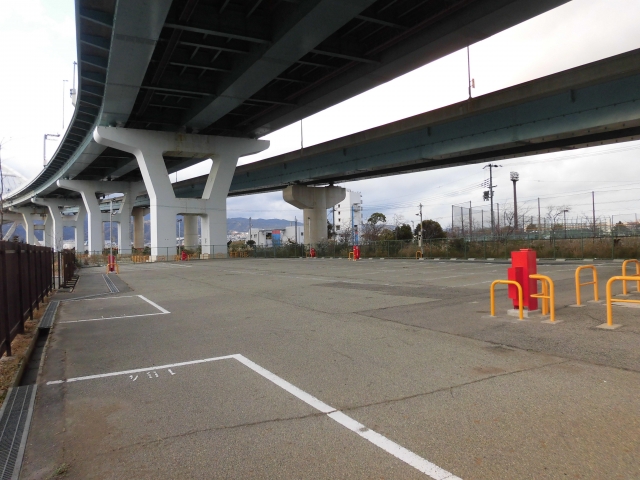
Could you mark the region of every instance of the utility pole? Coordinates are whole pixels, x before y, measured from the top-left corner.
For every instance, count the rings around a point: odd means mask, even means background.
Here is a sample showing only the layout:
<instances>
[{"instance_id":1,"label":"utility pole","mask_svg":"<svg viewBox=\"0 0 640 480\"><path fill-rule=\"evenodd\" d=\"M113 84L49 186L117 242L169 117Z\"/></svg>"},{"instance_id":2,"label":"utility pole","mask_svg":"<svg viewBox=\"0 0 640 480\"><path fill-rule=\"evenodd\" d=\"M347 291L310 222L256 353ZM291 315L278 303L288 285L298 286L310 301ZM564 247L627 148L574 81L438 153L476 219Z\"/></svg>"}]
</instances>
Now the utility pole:
<instances>
[{"instance_id":1,"label":"utility pole","mask_svg":"<svg viewBox=\"0 0 640 480\"><path fill-rule=\"evenodd\" d=\"M596 234L596 226L595 207L595 193L596 192L592 191L592 204L593 224L593 234L595 240Z\"/></svg>"},{"instance_id":2,"label":"utility pole","mask_svg":"<svg viewBox=\"0 0 640 480\"><path fill-rule=\"evenodd\" d=\"M538 239L540 239L542 225L541 227L541 213L540 204L540 200L539 196L537 200L538 204L538 229L537 227L538 233Z\"/></svg>"},{"instance_id":3,"label":"utility pole","mask_svg":"<svg viewBox=\"0 0 640 480\"><path fill-rule=\"evenodd\" d=\"M295 242L297 245L298 241L298 237L297 224L297 216L294 216L294 228Z\"/></svg>"},{"instance_id":4,"label":"utility pole","mask_svg":"<svg viewBox=\"0 0 640 480\"><path fill-rule=\"evenodd\" d=\"M514 205L514 223L515 221L514 228L515 232L519 231L518 230L518 218L517 203L516 184L519 180L519 176L518 172L510 172L510 178L513 183ZM524 220L523 222L523 227L524 225Z\"/></svg>"},{"instance_id":5,"label":"utility pole","mask_svg":"<svg viewBox=\"0 0 640 480\"><path fill-rule=\"evenodd\" d=\"M112 226L113 206L113 199L111 199L110 202L110 219L109 223L110 243L110 256L109 263L111 262L112 252Z\"/></svg>"},{"instance_id":6,"label":"utility pole","mask_svg":"<svg viewBox=\"0 0 640 480\"><path fill-rule=\"evenodd\" d=\"M417 214L420 218L420 228L419 241L419 245L422 255L423 253L423 234L424 236L423 227L423 223L422 208L423 206L420 202L419 207L419 214ZM453 228L453 222L452 224L452 230Z\"/></svg>"},{"instance_id":7,"label":"utility pole","mask_svg":"<svg viewBox=\"0 0 640 480\"><path fill-rule=\"evenodd\" d=\"M501 165L489 164L482 168L484 169L489 168L490 172L489 187L489 196L491 208L491 229L492 235L495 235L495 222L494 218L493 199L494 194L493 189L498 185L493 185L492 174L492 169L495 168L501 167ZM499 212L498 215L499 217Z\"/></svg>"},{"instance_id":8,"label":"utility pole","mask_svg":"<svg viewBox=\"0 0 640 480\"><path fill-rule=\"evenodd\" d=\"M252 220L250 216L249 218L249 240L253 239L252 238L252 235L251 230L252 230L251 226ZM296 224L297 226L297 221Z\"/></svg>"}]
</instances>

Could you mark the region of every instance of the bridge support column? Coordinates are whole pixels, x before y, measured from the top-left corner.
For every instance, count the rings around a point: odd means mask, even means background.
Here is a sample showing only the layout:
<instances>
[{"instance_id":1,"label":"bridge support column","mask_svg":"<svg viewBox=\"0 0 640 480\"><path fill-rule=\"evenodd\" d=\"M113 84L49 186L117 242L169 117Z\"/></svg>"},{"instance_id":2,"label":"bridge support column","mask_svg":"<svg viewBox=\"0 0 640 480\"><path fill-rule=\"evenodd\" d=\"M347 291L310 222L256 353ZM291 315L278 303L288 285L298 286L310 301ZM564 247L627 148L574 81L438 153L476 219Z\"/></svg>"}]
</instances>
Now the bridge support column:
<instances>
[{"instance_id":1,"label":"bridge support column","mask_svg":"<svg viewBox=\"0 0 640 480\"><path fill-rule=\"evenodd\" d=\"M183 215L184 241L184 247L187 249L193 249L197 248L198 244L198 216L192 215Z\"/></svg>"},{"instance_id":2,"label":"bridge support column","mask_svg":"<svg viewBox=\"0 0 640 480\"><path fill-rule=\"evenodd\" d=\"M135 207L132 212L133 216L133 247L136 249L144 249L144 216L148 213L148 209L140 207Z\"/></svg>"},{"instance_id":3,"label":"bridge support column","mask_svg":"<svg viewBox=\"0 0 640 480\"><path fill-rule=\"evenodd\" d=\"M346 191L344 188L332 186L326 187L311 187L296 185L289 185L283 192L283 197L286 202L298 208L303 209L304 233L305 243L310 245L319 243L323 239L327 238L327 208L340 203L346 196Z\"/></svg>"},{"instance_id":4,"label":"bridge support column","mask_svg":"<svg viewBox=\"0 0 640 480\"><path fill-rule=\"evenodd\" d=\"M85 249L84 241L85 237L85 227L84 225L87 214L85 206L81 203L78 207L78 212L73 220L74 228L75 226L75 247L77 253L84 253Z\"/></svg>"},{"instance_id":5,"label":"bridge support column","mask_svg":"<svg viewBox=\"0 0 640 480\"><path fill-rule=\"evenodd\" d=\"M176 214L201 215L201 241L203 253L226 255L226 200L238 157L257 153L269 147L269 142L249 139L163 132L107 127L97 127L94 132L94 139L97 143L134 154L137 159L150 200L151 220L151 250L152 258L157 256L174 255L176 250ZM168 174L163 154L206 159L211 157L213 164L202 197L198 199L186 198L176 198Z\"/></svg>"}]
</instances>

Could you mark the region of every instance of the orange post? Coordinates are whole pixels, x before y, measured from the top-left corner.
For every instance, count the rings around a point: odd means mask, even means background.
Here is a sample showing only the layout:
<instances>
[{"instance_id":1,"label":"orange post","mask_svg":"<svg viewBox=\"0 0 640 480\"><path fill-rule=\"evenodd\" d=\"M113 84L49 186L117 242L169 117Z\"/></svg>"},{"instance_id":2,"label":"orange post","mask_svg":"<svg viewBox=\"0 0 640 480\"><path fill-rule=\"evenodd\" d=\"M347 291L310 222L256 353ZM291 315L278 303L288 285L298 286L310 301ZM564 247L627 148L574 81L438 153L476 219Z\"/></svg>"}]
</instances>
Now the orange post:
<instances>
[{"instance_id":1,"label":"orange post","mask_svg":"<svg viewBox=\"0 0 640 480\"><path fill-rule=\"evenodd\" d=\"M626 268L629 263L634 263L636 267L636 272L635 276L640 277L640 262L635 259L628 259L623 262L622 267L622 276L627 278ZM626 295L628 294L627 289L627 280L623 280L623 294ZM637 283L637 291L640 292L640 279L634 279Z\"/></svg>"},{"instance_id":2,"label":"orange post","mask_svg":"<svg viewBox=\"0 0 640 480\"><path fill-rule=\"evenodd\" d=\"M580 288L581 286L594 285L594 300L599 302L598 291L598 280L596 267L593 265L585 265L577 268L575 274L576 296L577 301L576 303L579 307L581 304L581 297ZM580 272L585 269L590 269L592 272L592 276L593 280L590 282L580 283Z\"/></svg>"},{"instance_id":3,"label":"orange post","mask_svg":"<svg viewBox=\"0 0 640 480\"><path fill-rule=\"evenodd\" d=\"M555 289L554 284L550 277L538 274L529 275L529 278L541 281L543 293L539 294L531 294L531 297L542 299L542 315L550 314L550 322L555 322Z\"/></svg>"},{"instance_id":4,"label":"orange post","mask_svg":"<svg viewBox=\"0 0 640 480\"><path fill-rule=\"evenodd\" d=\"M519 319L522 320L524 319L523 310L523 299L522 286L518 282L510 280L496 280L491 283L490 289L490 298L491 316L495 316L495 285L500 284L512 285L516 286L518 291L519 305Z\"/></svg>"}]
</instances>

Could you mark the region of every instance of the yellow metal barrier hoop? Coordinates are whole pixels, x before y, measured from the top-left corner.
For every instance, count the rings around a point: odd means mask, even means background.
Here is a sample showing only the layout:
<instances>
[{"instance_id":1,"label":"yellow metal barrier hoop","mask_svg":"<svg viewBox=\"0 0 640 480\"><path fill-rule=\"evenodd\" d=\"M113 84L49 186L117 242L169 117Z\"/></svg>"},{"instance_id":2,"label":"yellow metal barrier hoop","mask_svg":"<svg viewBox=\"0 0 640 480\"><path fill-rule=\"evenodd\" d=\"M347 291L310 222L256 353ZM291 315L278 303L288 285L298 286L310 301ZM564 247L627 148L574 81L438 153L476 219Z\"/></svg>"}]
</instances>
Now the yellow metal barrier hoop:
<instances>
[{"instance_id":1,"label":"yellow metal barrier hoop","mask_svg":"<svg viewBox=\"0 0 640 480\"><path fill-rule=\"evenodd\" d=\"M421 251L417 251L416 254L416 259L421 258L423 258L423 255Z\"/></svg>"},{"instance_id":2,"label":"yellow metal barrier hoop","mask_svg":"<svg viewBox=\"0 0 640 480\"><path fill-rule=\"evenodd\" d=\"M352 260L356 261L355 260L354 252L349 252L348 255L348 260Z\"/></svg>"},{"instance_id":3,"label":"yellow metal barrier hoop","mask_svg":"<svg viewBox=\"0 0 640 480\"><path fill-rule=\"evenodd\" d=\"M611 287L614 281L622 281L624 286L624 281L637 281L637 277L633 276L612 276L608 281L606 285L606 291L607 313L607 324L609 327L613 326L612 309L612 300ZM640 300L616 299L615 302L634 303L640 303Z\"/></svg>"},{"instance_id":4,"label":"yellow metal barrier hoop","mask_svg":"<svg viewBox=\"0 0 640 480\"><path fill-rule=\"evenodd\" d=\"M593 265L585 265L577 268L575 274L576 295L577 305L580 306L581 304L581 297L580 288L581 286L594 285L594 299L596 302L599 301L598 292L598 280L596 267ZM591 269L593 276L593 281L590 282L580 283L580 272L584 269Z\"/></svg>"},{"instance_id":5,"label":"yellow metal barrier hoop","mask_svg":"<svg viewBox=\"0 0 640 480\"><path fill-rule=\"evenodd\" d=\"M550 322L555 322L555 289L554 284L550 277L543 275L533 274L529 276L531 279L540 280L542 285L543 294L531 294L531 298L539 298L543 300L542 305L542 314L545 315L550 314Z\"/></svg>"},{"instance_id":6,"label":"yellow metal barrier hoop","mask_svg":"<svg viewBox=\"0 0 640 480\"><path fill-rule=\"evenodd\" d=\"M519 319L522 320L524 319L523 312L523 294L521 285L518 282L510 280L496 280L491 283L490 289L491 316L495 316L495 285L499 284L514 285L518 288L519 309Z\"/></svg>"},{"instance_id":7,"label":"yellow metal barrier hoop","mask_svg":"<svg viewBox=\"0 0 640 480\"><path fill-rule=\"evenodd\" d=\"M119 265L116 263L112 263L114 264L107 264L107 274L110 273L111 268L113 265L115 272L115 273L119 275Z\"/></svg>"},{"instance_id":8,"label":"yellow metal barrier hoop","mask_svg":"<svg viewBox=\"0 0 640 480\"><path fill-rule=\"evenodd\" d=\"M622 276L627 278L626 269L628 263L634 263L636 267L636 276L640 277L640 262L635 259L628 259L623 262L622 267ZM627 289L627 280L623 280L623 294L626 295L628 294ZM637 291L640 292L640 280L636 279L632 279L637 282Z\"/></svg>"}]
</instances>

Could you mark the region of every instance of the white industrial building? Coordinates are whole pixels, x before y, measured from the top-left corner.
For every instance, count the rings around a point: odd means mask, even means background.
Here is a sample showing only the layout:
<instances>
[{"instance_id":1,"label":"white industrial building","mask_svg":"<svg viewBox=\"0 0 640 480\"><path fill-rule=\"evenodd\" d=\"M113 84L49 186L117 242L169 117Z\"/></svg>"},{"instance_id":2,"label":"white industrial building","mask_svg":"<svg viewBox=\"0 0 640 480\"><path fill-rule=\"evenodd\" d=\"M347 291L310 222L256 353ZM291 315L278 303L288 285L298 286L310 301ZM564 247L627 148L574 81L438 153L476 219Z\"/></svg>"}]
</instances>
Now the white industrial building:
<instances>
[{"instance_id":1,"label":"white industrial building","mask_svg":"<svg viewBox=\"0 0 640 480\"><path fill-rule=\"evenodd\" d=\"M334 206L333 212L335 229L336 235L347 235L351 236L352 228L357 231L361 230L362 220L362 193L348 190L347 189L345 199L338 204Z\"/></svg>"},{"instance_id":2,"label":"white industrial building","mask_svg":"<svg viewBox=\"0 0 640 480\"><path fill-rule=\"evenodd\" d=\"M249 236L255 242L256 246L275 246L284 245L292 243L303 244L304 242L304 230L302 225L291 225L284 228L276 229L267 229L251 228Z\"/></svg>"}]
</instances>

